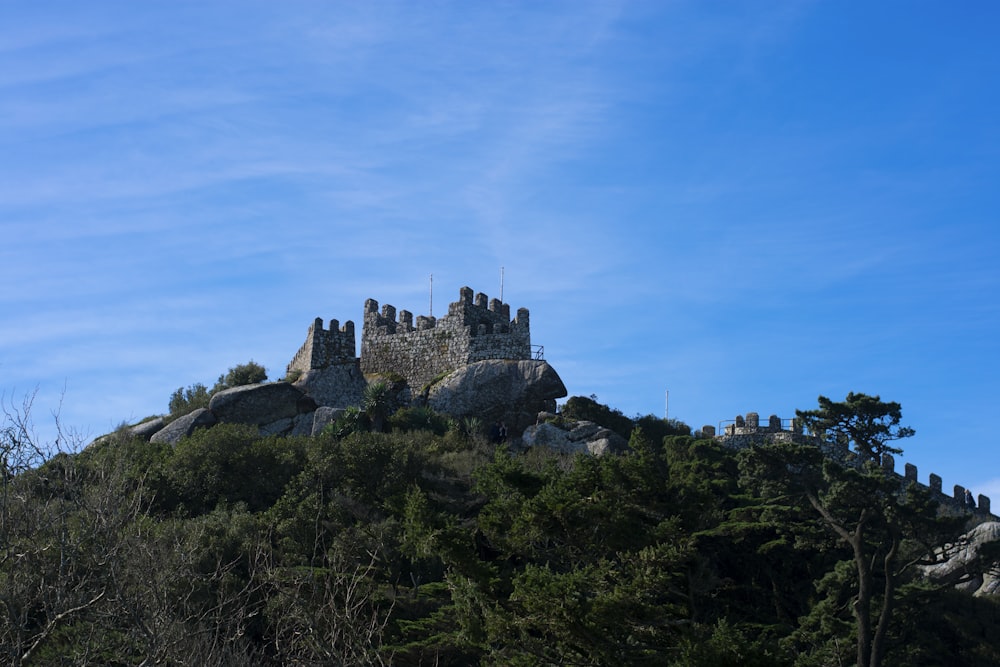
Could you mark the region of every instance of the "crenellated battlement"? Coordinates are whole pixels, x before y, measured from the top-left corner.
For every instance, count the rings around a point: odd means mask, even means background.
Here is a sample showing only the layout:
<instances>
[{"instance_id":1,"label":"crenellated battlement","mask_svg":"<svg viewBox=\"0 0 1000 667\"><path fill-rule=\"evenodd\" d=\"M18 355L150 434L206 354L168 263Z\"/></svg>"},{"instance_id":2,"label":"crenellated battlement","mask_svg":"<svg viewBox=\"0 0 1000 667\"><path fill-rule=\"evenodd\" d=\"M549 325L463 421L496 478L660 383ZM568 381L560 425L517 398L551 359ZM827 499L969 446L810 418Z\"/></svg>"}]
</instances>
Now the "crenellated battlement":
<instances>
[{"instance_id":1,"label":"crenellated battlement","mask_svg":"<svg viewBox=\"0 0 1000 667\"><path fill-rule=\"evenodd\" d=\"M510 319L510 305L462 286L457 301L450 304L446 315L438 319L430 315L414 317L409 310L398 310L391 304L380 305L374 298L365 300L360 356L356 356L355 326L350 320L341 328L337 320L331 320L329 328L324 330L322 320L318 317L310 327L305 342L288 366L288 371L306 372L339 364L358 364L362 372L368 374L389 374L405 378L412 389L418 389L441 375L483 360L527 360L531 358L529 311L525 308L518 309L515 319Z\"/></svg>"},{"instance_id":2,"label":"crenellated battlement","mask_svg":"<svg viewBox=\"0 0 1000 667\"><path fill-rule=\"evenodd\" d=\"M497 299L490 299L483 293L474 294L470 287L462 287L457 300L449 305L448 314L438 319L431 316L418 316L415 323L413 314L406 310L397 311L393 305L385 304L380 309L377 301L369 299L365 302L361 349L361 368L364 373L391 373L403 376L412 387L419 388L440 375L479 361L496 359L525 360L531 357L529 313L526 308L518 309L516 319L510 320L510 307Z\"/></svg>"},{"instance_id":3,"label":"crenellated battlement","mask_svg":"<svg viewBox=\"0 0 1000 667\"><path fill-rule=\"evenodd\" d=\"M315 369L326 368L334 364L356 363L356 347L355 326L352 321L348 321L341 327L338 320L331 318L328 329L324 329L322 318L317 317L310 326L304 343L287 367L287 372L292 373L293 371L304 372Z\"/></svg>"},{"instance_id":4,"label":"crenellated battlement","mask_svg":"<svg viewBox=\"0 0 1000 667\"><path fill-rule=\"evenodd\" d=\"M798 442L818 445L826 456L847 466L857 466L863 461L858 455L850 451L846 443L842 445L830 444L804 432L801 422L796 419L782 419L772 414L765 425L761 423L758 413L750 412L745 416L737 415L735 419L719 423L721 434L717 434L716 427L708 425L702 427L702 435L720 440L725 446L735 449L743 449L754 445L775 442ZM884 454L880 463L885 472L898 478L903 488L911 482L930 490L936 499L951 513L969 512L966 502L966 487L959 485L954 485L951 497L943 492L942 478L934 473L930 474L926 485L918 481L917 466L905 463L903 476L895 473L895 460L890 454ZM979 493L974 513L996 520L991 511L991 502L989 497Z\"/></svg>"}]
</instances>

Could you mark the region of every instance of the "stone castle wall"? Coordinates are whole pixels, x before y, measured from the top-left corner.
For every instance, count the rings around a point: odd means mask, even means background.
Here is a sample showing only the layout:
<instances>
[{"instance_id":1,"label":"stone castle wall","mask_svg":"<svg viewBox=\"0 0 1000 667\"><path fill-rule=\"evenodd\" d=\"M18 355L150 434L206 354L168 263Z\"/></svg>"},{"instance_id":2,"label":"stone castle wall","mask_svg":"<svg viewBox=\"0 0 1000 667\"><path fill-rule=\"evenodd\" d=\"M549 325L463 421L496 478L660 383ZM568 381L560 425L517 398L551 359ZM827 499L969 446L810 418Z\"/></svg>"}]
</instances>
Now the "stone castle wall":
<instances>
[{"instance_id":1,"label":"stone castle wall","mask_svg":"<svg viewBox=\"0 0 1000 667\"><path fill-rule=\"evenodd\" d=\"M488 300L484 293L475 294L469 287L462 287L458 301L450 304L447 315L439 319L429 316L414 317L409 311L400 310L397 319L395 307L385 304L379 312L379 303L372 299L366 300L361 347L361 370L367 374L395 374L404 377L415 391L442 375L479 361L496 359L521 360L531 359L529 312L524 308L518 309L516 318L511 321L509 306L496 299Z\"/></svg>"},{"instance_id":2,"label":"stone castle wall","mask_svg":"<svg viewBox=\"0 0 1000 667\"><path fill-rule=\"evenodd\" d=\"M316 369L326 368L332 365L356 362L355 324L349 320L341 328L337 319L331 319L329 328L324 330L322 318L316 318L308 331L306 340L287 367L289 373L294 371L303 372Z\"/></svg>"},{"instance_id":3,"label":"stone castle wall","mask_svg":"<svg viewBox=\"0 0 1000 667\"><path fill-rule=\"evenodd\" d=\"M378 302L370 298L365 303L360 358L356 354L355 324L349 320L341 327L337 320L331 320L329 328L324 329L322 318L317 318L309 329L304 343L287 367L288 372L303 373L340 364L359 364L363 373L397 375L405 378L412 389L417 390L442 375L479 361L490 360L526 360L531 358L529 311L525 308L518 309L516 319L510 320L510 306L464 286L460 291L459 300L449 305L448 314L439 319L428 315L415 318L408 310L398 311L388 303L379 310Z\"/></svg>"},{"instance_id":4,"label":"stone castle wall","mask_svg":"<svg viewBox=\"0 0 1000 667\"><path fill-rule=\"evenodd\" d=\"M715 426L704 426L701 433L706 437L713 437L721 441L725 446L735 449L742 449L758 444L783 441L816 444L820 446L825 455L845 465L857 465L861 460L846 446L829 445L810 435L804 434L800 423L796 420L783 420L774 415L770 416L766 425L761 425L759 415L751 412L744 417L739 415L722 429L722 433L717 436ZM902 487L912 482L931 490L932 494L949 513L967 512L964 486L954 484L952 496L944 493L941 477L933 473L929 475L928 484L924 485L918 481L918 471L915 465L906 463L903 476L896 474L894 457L887 454L882 457L881 465L884 471L898 478ZM996 520L991 511L990 497L979 494L977 499L975 513Z\"/></svg>"}]
</instances>

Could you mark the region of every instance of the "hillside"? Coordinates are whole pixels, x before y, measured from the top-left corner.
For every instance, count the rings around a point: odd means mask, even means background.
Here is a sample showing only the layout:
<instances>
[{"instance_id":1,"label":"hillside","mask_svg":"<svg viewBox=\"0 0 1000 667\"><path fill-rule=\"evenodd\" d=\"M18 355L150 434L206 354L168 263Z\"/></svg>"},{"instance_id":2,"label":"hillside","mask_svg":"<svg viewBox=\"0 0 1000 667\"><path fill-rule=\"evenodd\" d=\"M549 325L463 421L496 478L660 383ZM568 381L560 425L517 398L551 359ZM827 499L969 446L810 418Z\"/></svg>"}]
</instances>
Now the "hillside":
<instances>
[{"instance_id":1,"label":"hillside","mask_svg":"<svg viewBox=\"0 0 1000 667\"><path fill-rule=\"evenodd\" d=\"M280 437L243 424L218 424L171 443L152 443L122 430L75 454L48 452L32 443L23 413L8 414L2 434L7 464L2 500L0 569L6 613L0 616L0 650L9 664L508 665L823 665L852 664L859 642L851 603L859 592L851 546L817 512L813 499L838 518L876 509L867 499L880 496L891 513L867 520L870 585L880 592L893 582L882 653L872 665L942 664L991 665L1000 663L1000 606L995 598L973 596L922 579L914 565L932 556L928 548L966 529L973 516L939 517L932 497L914 488L904 499L880 495L878 476L832 467L808 448L774 445L736 451L692 436L686 426L649 416L634 420L589 398L573 397L552 420L558 426L591 419L630 436L622 454L569 456L539 446L521 452L491 441L485 424L446 418L426 408L406 408L386 417L382 433L363 420L337 421L317 435ZM870 608L876 620L884 606L877 595Z\"/></svg>"}]
</instances>

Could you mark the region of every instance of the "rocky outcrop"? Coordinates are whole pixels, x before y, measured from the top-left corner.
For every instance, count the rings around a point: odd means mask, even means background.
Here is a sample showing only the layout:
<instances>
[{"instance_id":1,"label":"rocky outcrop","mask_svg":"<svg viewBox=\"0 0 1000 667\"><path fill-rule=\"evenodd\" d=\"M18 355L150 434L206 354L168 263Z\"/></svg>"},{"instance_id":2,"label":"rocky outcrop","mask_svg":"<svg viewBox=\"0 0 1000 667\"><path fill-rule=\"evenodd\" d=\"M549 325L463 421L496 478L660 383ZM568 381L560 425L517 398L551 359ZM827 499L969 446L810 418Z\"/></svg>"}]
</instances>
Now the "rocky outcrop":
<instances>
[{"instance_id":1,"label":"rocky outcrop","mask_svg":"<svg viewBox=\"0 0 1000 667\"><path fill-rule=\"evenodd\" d=\"M209 427L217 423L215 415L208 409L200 408L171 422L151 436L150 441L156 443L164 443L174 445L184 437L191 435L198 428Z\"/></svg>"},{"instance_id":2,"label":"rocky outcrop","mask_svg":"<svg viewBox=\"0 0 1000 667\"><path fill-rule=\"evenodd\" d=\"M311 435L319 435L327 425L334 423L339 416L345 411L340 408L336 408L325 406L321 406L313 413L313 417L311 425Z\"/></svg>"},{"instance_id":3,"label":"rocky outcrop","mask_svg":"<svg viewBox=\"0 0 1000 667\"><path fill-rule=\"evenodd\" d=\"M366 385L366 381L356 362L332 365L324 368L313 369L305 371L292 385L310 397L320 406L327 406L335 408L342 408L353 405L360 405Z\"/></svg>"},{"instance_id":4,"label":"rocky outcrop","mask_svg":"<svg viewBox=\"0 0 1000 667\"><path fill-rule=\"evenodd\" d=\"M130 437L148 440L156 433L164 428L167 423L165 417L157 417L140 423L129 428L127 432Z\"/></svg>"},{"instance_id":5,"label":"rocky outcrop","mask_svg":"<svg viewBox=\"0 0 1000 667\"><path fill-rule=\"evenodd\" d=\"M475 417L487 423L503 420L511 433L519 433L529 424L533 424L539 411L554 409L556 399L567 396L567 390L555 370L544 360L487 360L474 363L452 372L428 389L426 404L435 411L458 418Z\"/></svg>"},{"instance_id":6,"label":"rocky outcrop","mask_svg":"<svg viewBox=\"0 0 1000 667\"><path fill-rule=\"evenodd\" d=\"M597 456L614 453L621 453L627 449L627 441L618 434L593 422L585 421L572 422L562 425L555 422L540 421L540 423L527 427L522 435L521 442L522 447L545 447L557 452L567 454L584 453Z\"/></svg>"},{"instance_id":7,"label":"rocky outcrop","mask_svg":"<svg viewBox=\"0 0 1000 667\"><path fill-rule=\"evenodd\" d=\"M284 382L238 386L218 392L211 397L209 408L219 422L255 425L268 425L285 420L293 420L297 415L315 410L316 404L299 389L291 384Z\"/></svg>"},{"instance_id":8,"label":"rocky outcrop","mask_svg":"<svg viewBox=\"0 0 1000 667\"><path fill-rule=\"evenodd\" d=\"M221 423L247 424L257 427L262 435L298 436L318 434L348 406L361 406L368 382L375 382L376 378L365 378L356 363L342 363L305 371L294 383L280 382L238 386L220 391L211 397L208 408L197 411L168 424L161 418L132 427L131 435L174 444L197 427ZM416 390L397 378L392 381L392 408L414 405L425 405L442 414L457 418L474 417L486 424L503 421L514 440L529 424L534 424L539 411L554 411L556 399L568 395L565 386L553 368L543 360L487 360L474 363L452 372L414 398ZM600 444L600 437L588 439L590 449L596 452L613 449L618 444L610 441ZM581 440L575 437L565 447L576 447Z\"/></svg>"},{"instance_id":9,"label":"rocky outcrop","mask_svg":"<svg viewBox=\"0 0 1000 667\"><path fill-rule=\"evenodd\" d=\"M931 581L939 584L952 585L978 596L991 595L1000 595L1000 578L994 573L981 571L979 555L984 546L1000 542L1000 522L992 521L980 524L964 536L957 544L948 546L943 552L947 559L942 563L923 568L924 573Z\"/></svg>"}]
</instances>

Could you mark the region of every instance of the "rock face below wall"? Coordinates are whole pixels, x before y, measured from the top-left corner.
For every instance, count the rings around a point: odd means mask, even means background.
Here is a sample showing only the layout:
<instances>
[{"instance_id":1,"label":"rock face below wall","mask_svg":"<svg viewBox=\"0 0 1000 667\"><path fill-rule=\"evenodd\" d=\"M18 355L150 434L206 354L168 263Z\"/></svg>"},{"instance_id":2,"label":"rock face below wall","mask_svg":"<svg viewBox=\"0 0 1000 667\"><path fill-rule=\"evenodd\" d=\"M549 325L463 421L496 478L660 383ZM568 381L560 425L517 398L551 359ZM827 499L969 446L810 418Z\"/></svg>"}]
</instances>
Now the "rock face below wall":
<instances>
[{"instance_id":1,"label":"rock face below wall","mask_svg":"<svg viewBox=\"0 0 1000 667\"><path fill-rule=\"evenodd\" d=\"M292 384L314 400L317 405L338 408L361 404L366 382L357 363L351 363L331 365L326 368L307 370Z\"/></svg>"},{"instance_id":2,"label":"rock face below wall","mask_svg":"<svg viewBox=\"0 0 1000 667\"><path fill-rule=\"evenodd\" d=\"M535 422L539 411L555 409L555 400L567 396L565 385L555 371L545 360L488 360L474 363L451 373L428 390L427 405L435 411L458 418L475 416L487 424L501 420L505 421L509 433L520 433L526 426Z\"/></svg>"}]
</instances>

